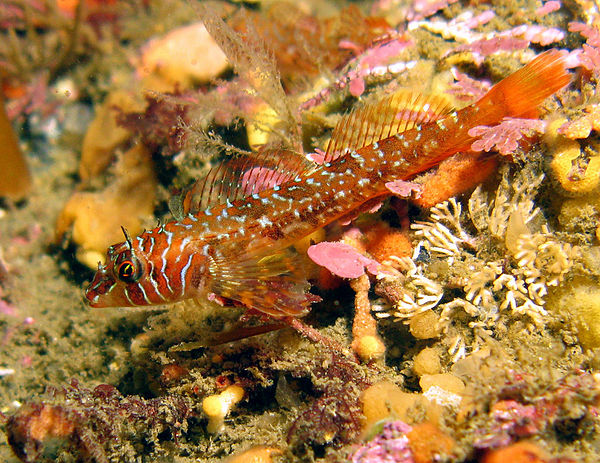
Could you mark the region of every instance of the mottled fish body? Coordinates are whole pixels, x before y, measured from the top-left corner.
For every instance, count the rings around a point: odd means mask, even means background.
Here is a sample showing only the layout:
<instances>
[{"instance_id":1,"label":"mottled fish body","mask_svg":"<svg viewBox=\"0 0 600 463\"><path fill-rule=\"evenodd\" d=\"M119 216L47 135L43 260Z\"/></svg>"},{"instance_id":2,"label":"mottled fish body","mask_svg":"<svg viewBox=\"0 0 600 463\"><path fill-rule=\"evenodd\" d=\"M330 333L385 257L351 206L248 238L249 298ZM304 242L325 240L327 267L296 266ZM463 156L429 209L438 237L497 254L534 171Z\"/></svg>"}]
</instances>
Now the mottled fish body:
<instances>
[{"instance_id":1,"label":"mottled fish body","mask_svg":"<svg viewBox=\"0 0 600 463\"><path fill-rule=\"evenodd\" d=\"M390 193L386 185L395 181L408 179L458 152L469 150L474 139L467 132L475 126L499 124L504 117L533 117L540 102L570 82L560 51L550 51L539 56L523 68L498 83L480 101L455 112L442 99L401 91L377 103L355 111L344 117L335 129L322 164L313 163L294 153L284 151L259 153L251 158L240 157L217 167L175 202L176 219L109 248L105 264L100 266L86 293L86 298L92 307L155 305L202 297L228 299L275 317L304 315L315 299L310 293L302 257L291 247L296 241Z\"/></svg>"}]
</instances>

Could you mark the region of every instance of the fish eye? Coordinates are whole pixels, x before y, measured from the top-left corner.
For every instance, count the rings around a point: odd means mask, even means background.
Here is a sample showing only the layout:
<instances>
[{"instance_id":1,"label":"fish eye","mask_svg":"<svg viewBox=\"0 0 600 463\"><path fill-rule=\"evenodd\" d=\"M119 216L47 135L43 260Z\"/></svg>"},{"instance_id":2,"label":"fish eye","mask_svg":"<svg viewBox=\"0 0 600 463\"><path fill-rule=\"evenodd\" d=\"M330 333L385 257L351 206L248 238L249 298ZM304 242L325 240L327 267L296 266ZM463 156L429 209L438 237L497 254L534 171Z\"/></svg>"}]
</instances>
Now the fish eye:
<instances>
[{"instance_id":1,"label":"fish eye","mask_svg":"<svg viewBox=\"0 0 600 463\"><path fill-rule=\"evenodd\" d=\"M140 278L141 274L141 267L138 260L132 257L131 258L124 260L118 265L117 274L118 278L122 281L126 283L134 283Z\"/></svg>"}]
</instances>

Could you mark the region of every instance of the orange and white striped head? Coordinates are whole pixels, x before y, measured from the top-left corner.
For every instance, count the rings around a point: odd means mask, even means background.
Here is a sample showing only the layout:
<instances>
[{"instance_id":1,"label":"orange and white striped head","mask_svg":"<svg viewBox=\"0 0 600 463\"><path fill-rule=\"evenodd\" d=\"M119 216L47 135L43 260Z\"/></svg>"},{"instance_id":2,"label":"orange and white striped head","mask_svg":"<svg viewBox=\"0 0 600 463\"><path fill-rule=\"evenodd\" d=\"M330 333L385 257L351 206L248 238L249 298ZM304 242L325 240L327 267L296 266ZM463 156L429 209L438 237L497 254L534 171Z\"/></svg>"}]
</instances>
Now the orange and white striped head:
<instances>
[{"instance_id":1,"label":"orange and white striped head","mask_svg":"<svg viewBox=\"0 0 600 463\"><path fill-rule=\"evenodd\" d=\"M156 305L170 303L197 296L204 287L208 273L206 262L207 258L200 252L188 245L190 240L178 237L172 232L162 227L145 232L132 241L124 230L127 241L110 246L107 251L105 265L100 264L92 281L85 291L85 298L91 307L127 307Z\"/></svg>"}]
</instances>

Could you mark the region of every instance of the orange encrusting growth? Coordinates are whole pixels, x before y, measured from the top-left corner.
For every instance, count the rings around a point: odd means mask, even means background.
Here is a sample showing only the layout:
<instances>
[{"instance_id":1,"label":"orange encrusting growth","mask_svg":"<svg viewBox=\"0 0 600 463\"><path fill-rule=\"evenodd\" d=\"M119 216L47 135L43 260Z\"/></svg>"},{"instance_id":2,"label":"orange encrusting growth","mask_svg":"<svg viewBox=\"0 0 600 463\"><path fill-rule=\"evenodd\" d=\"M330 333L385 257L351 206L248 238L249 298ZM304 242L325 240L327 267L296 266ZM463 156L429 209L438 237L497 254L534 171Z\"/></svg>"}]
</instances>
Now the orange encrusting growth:
<instances>
[{"instance_id":1,"label":"orange encrusting growth","mask_svg":"<svg viewBox=\"0 0 600 463\"><path fill-rule=\"evenodd\" d=\"M533 442L521 441L496 450L492 450L486 453L481 460L481 463L502 463L506 462L517 463L549 463L550 461L545 452Z\"/></svg>"},{"instance_id":2,"label":"orange encrusting growth","mask_svg":"<svg viewBox=\"0 0 600 463\"><path fill-rule=\"evenodd\" d=\"M370 288L369 277L365 274L351 281L351 286L355 293L355 314L352 329L353 338L352 347L354 351L362 361L370 361L382 359L386 350L385 345L377 332L377 325L376 321L371 314L371 306L368 296L368 292Z\"/></svg>"},{"instance_id":3,"label":"orange encrusting growth","mask_svg":"<svg viewBox=\"0 0 600 463\"><path fill-rule=\"evenodd\" d=\"M441 457L449 457L456 444L452 438L441 431L438 427L431 423L427 422L423 422L414 426L407 436L409 444L415 463L432 463L441 460Z\"/></svg>"},{"instance_id":4,"label":"orange encrusting growth","mask_svg":"<svg viewBox=\"0 0 600 463\"><path fill-rule=\"evenodd\" d=\"M473 126L499 124L504 117L530 116L540 102L569 82L562 52L550 51L539 56L529 64L495 86L479 102L457 111L451 111L441 99L400 93L345 116L335 129L323 164L314 164L290 152L266 151L247 157L240 157L216 167L207 178L192 188L193 196L183 195L182 201L174 204L177 219L109 248L106 265L100 268L85 295L94 307L164 304L184 299L204 297L233 301L275 317L303 316L316 299L307 292L309 287L304 256L292 248L294 243L379 198L391 194L387 184L410 179L454 154L468 149L474 140L468 133Z\"/></svg>"},{"instance_id":5,"label":"orange encrusting growth","mask_svg":"<svg viewBox=\"0 0 600 463\"><path fill-rule=\"evenodd\" d=\"M378 262L383 263L391 258L396 257L400 258L412 255L413 247L410 238L407 233L401 230L395 229L386 224L375 224L365 232L366 238L366 251L374 257Z\"/></svg>"},{"instance_id":6,"label":"orange encrusting growth","mask_svg":"<svg viewBox=\"0 0 600 463\"><path fill-rule=\"evenodd\" d=\"M413 200L413 203L425 208L429 208L447 199L461 194L483 182L494 172L498 164L498 158L489 156L483 156L473 153L460 153L445 160L438 166L437 170L426 177L423 183L421 194Z\"/></svg>"}]
</instances>

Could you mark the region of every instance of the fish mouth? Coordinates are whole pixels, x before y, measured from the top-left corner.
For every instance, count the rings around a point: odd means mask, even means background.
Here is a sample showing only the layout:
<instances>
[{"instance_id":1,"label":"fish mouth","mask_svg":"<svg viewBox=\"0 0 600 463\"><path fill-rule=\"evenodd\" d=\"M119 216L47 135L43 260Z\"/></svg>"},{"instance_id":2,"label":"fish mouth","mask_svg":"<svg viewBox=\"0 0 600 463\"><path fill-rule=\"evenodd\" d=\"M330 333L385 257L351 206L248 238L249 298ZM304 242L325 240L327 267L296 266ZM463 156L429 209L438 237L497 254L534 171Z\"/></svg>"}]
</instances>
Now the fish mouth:
<instances>
[{"instance_id":1,"label":"fish mouth","mask_svg":"<svg viewBox=\"0 0 600 463\"><path fill-rule=\"evenodd\" d=\"M99 307L98 302L100 295L93 291L91 287L89 286L85 289L84 295L84 299L88 306L93 307Z\"/></svg>"},{"instance_id":2,"label":"fish mouth","mask_svg":"<svg viewBox=\"0 0 600 463\"><path fill-rule=\"evenodd\" d=\"M88 305L92 307L104 307L108 306L105 295L108 295L116 283L108 274L106 267L100 266L92 281L85 290L84 296Z\"/></svg>"}]
</instances>

